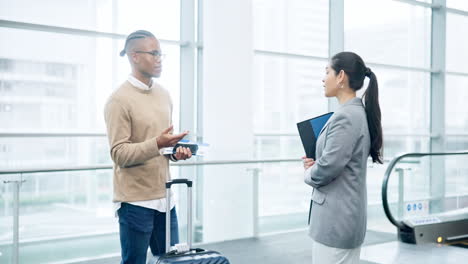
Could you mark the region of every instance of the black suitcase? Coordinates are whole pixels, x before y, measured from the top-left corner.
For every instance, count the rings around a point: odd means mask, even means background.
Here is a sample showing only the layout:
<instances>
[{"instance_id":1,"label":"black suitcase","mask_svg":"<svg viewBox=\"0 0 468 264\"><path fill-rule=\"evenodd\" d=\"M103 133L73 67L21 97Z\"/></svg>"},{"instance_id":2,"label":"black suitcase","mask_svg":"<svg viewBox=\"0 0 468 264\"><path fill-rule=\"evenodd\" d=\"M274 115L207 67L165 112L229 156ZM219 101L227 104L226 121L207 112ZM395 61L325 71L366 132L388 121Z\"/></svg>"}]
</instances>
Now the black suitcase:
<instances>
[{"instance_id":1,"label":"black suitcase","mask_svg":"<svg viewBox=\"0 0 468 264\"><path fill-rule=\"evenodd\" d=\"M188 193L187 195L188 199L187 205L188 209L187 232L188 236L187 240L188 248L191 250L179 254L176 250L170 251L170 214L166 213L166 253L160 257L156 263L159 264L228 264L230 263L226 257L215 251L208 251L203 249L197 248L192 249L192 188L192 181L187 179L176 179L166 183L166 202L167 208L170 208L170 189L173 184L186 184Z\"/></svg>"}]
</instances>

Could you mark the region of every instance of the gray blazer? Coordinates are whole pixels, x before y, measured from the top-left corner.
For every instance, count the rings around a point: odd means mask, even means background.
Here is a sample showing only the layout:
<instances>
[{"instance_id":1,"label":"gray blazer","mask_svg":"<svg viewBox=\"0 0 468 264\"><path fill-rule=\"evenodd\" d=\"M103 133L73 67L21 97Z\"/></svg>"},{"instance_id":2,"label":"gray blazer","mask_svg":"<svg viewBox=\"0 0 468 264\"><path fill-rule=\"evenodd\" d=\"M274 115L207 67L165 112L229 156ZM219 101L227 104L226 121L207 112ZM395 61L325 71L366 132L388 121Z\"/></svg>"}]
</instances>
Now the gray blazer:
<instances>
[{"instance_id":1,"label":"gray blazer","mask_svg":"<svg viewBox=\"0 0 468 264\"><path fill-rule=\"evenodd\" d=\"M317 140L316 151L316 163L305 171L304 182L313 187L312 198L311 220L309 230L309 234L315 241L331 247L347 249L359 247L363 242L366 232L367 210L367 201L366 180L367 162L370 150L370 137L365 110L361 98L353 98L341 106L332 116L324 126Z\"/></svg>"}]
</instances>

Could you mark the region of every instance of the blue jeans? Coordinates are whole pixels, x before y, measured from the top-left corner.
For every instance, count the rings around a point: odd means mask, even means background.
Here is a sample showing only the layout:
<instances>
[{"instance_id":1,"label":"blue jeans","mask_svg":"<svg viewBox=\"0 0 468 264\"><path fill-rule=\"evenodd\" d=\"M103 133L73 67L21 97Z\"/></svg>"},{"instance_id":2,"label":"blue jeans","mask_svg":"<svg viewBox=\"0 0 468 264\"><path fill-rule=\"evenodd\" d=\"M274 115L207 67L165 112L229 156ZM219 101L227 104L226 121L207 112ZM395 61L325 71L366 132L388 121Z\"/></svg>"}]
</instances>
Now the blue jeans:
<instances>
[{"instance_id":1,"label":"blue jeans","mask_svg":"<svg viewBox=\"0 0 468 264\"><path fill-rule=\"evenodd\" d=\"M165 235L166 213L155 210L126 203L122 203L121 207L118 211L120 234L121 251L122 259L121 264L146 264L147 251L149 246L153 255L161 255L165 253ZM170 211L171 217L171 245L179 244L178 231L178 222L175 207Z\"/></svg>"}]
</instances>

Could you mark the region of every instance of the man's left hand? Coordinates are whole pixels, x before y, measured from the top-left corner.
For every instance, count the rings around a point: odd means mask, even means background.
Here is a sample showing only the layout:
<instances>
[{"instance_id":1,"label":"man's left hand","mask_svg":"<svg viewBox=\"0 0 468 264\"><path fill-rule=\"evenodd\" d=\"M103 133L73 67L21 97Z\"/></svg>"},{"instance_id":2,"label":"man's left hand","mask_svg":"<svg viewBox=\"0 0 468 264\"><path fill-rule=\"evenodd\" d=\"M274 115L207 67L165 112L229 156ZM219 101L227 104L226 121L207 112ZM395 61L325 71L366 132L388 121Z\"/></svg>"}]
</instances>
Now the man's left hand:
<instances>
[{"instance_id":1,"label":"man's left hand","mask_svg":"<svg viewBox=\"0 0 468 264\"><path fill-rule=\"evenodd\" d=\"M184 147L181 146L176 149L176 153L174 155L177 160L185 160L191 158L192 154L190 149L185 147Z\"/></svg>"}]
</instances>

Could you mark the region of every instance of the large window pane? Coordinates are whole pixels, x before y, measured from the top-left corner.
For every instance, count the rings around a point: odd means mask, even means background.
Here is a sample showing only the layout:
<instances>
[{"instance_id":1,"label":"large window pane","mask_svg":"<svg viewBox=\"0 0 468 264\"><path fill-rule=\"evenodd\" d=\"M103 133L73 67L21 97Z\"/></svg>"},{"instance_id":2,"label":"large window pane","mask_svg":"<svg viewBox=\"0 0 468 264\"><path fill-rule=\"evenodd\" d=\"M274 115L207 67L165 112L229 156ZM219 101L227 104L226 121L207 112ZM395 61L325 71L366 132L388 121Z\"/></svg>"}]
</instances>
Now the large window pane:
<instances>
[{"instance_id":1,"label":"large window pane","mask_svg":"<svg viewBox=\"0 0 468 264\"><path fill-rule=\"evenodd\" d=\"M62 129L87 129L93 131L99 130L104 131L103 116L103 106L111 92L126 79L130 71L128 60L118 56L118 52L123 46L123 42L104 38L94 38L21 30L0 28L0 39L9 38L9 42L0 42L0 89L2 109L1 115L2 129L15 130L23 130L34 129L34 132ZM162 45L162 49L167 55L163 65L164 69L162 76L158 81L170 91L174 102L174 108L178 110L179 86L179 46ZM34 39L35 50L30 50L30 43Z\"/></svg>"},{"instance_id":2,"label":"large window pane","mask_svg":"<svg viewBox=\"0 0 468 264\"><path fill-rule=\"evenodd\" d=\"M468 66L466 62L468 61L468 51L466 48L468 41L468 17L455 14L447 13L446 38L447 36L446 45L446 69L449 71L461 72L468 73Z\"/></svg>"},{"instance_id":3,"label":"large window pane","mask_svg":"<svg viewBox=\"0 0 468 264\"><path fill-rule=\"evenodd\" d=\"M324 95L324 90L322 81L325 71L326 61L316 61L268 56L255 55L255 78L254 82L255 114L254 118L255 130L259 131L292 132L296 132L296 122L309 118L313 116L323 114L327 109L327 101Z\"/></svg>"},{"instance_id":4,"label":"large window pane","mask_svg":"<svg viewBox=\"0 0 468 264\"><path fill-rule=\"evenodd\" d=\"M376 1L372 0L357 0L355 1L345 1L345 50L354 51L363 57L365 61L370 61L380 63L429 68L430 64L431 10L432 9L389 0Z\"/></svg>"},{"instance_id":5,"label":"large window pane","mask_svg":"<svg viewBox=\"0 0 468 264\"><path fill-rule=\"evenodd\" d=\"M118 3L118 10L116 22L117 31L120 33L127 34L130 32L141 29L149 30L158 38L176 40L180 39L180 1L154 0L120 0Z\"/></svg>"},{"instance_id":6,"label":"large window pane","mask_svg":"<svg viewBox=\"0 0 468 264\"><path fill-rule=\"evenodd\" d=\"M255 63L254 97L254 128L256 135L256 157L262 157L295 156L300 157L303 151L298 136L294 137L289 136L283 137L275 136L276 133L282 133L297 134L296 122L301 121L327 112L327 99L325 98L321 80L324 74L325 61L314 61L299 59L293 59L259 55L255 55Z\"/></svg>"},{"instance_id":7,"label":"large window pane","mask_svg":"<svg viewBox=\"0 0 468 264\"><path fill-rule=\"evenodd\" d=\"M453 8L468 11L468 1L464 0L446 0L446 6L450 8Z\"/></svg>"},{"instance_id":8,"label":"large window pane","mask_svg":"<svg viewBox=\"0 0 468 264\"><path fill-rule=\"evenodd\" d=\"M427 73L422 73L409 71L390 69L379 67L372 67L377 77L379 85L379 99L382 112L382 122L384 133L384 139L387 135L422 134L429 134L430 115L429 113L430 95L430 75ZM385 151L391 153L397 152L400 150L390 151L393 146L386 146ZM364 88L367 88L367 81L365 81Z\"/></svg>"},{"instance_id":9,"label":"large window pane","mask_svg":"<svg viewBox=\"0 0 468 264\"><path fill-rule=\"evenodd\" d=\"M117 222L114 217L112 205L112 171L105 171L67 172L28 174L22 175L25 182L21 185L20 198L20 263L47 263L115 253L119 251L118 228ZM12 201L13 185L7 184L5 192L1 195L5 198L0 205L0 219L8 219L11 215L11 207L7 208L4 206ZM0 229L0 250L11 245L4 229ZM12 229L7 229L9 233Z\"/></svg>"},{"instance_id":10,"label":"large window pane","mask_svg":"<svg viewBox=\"0 0 468 264\"><path fill-rule=\"evenodd\" d=\"M0 167L4 169L18 169L43 167L66 166L74 166L94 164L109 164L111 163L107 138L103 137L70 138L62 137L47 137L43 138L25 137L2 137L0 140Z\"/></svg>"},{"instance_id":11,"label":"large window pane","mask_svg":"<svg viewBox=\"0 0 468 264\"><path fill-rule=\"evenodd\" d=\"M446 143L445 149L448 151L461 151L468 150L468 133L467 135L449 136L451 135L446 136L445 145Z\"/></svg>"},{"instance_id":12,"label":"large window pane","mask_svg":"<svg viewBox=\"0 0 468 264\"><path fill-rule=\"evenodd\" d=\"M307 215L309 207L311 187L303 183L303 169L302 165L299 161L298 163L289 163L267 164L261 166L259 193L259 227L261 233L268 233L293 229L304 228L307 226Z\"/></svg>"},{"instance_id":13,"label":"large window pane","mask_svg":"<svg viewBox=\"0 0 468 264\"><path fill-rule=\"evenodd\" d=\"M128 76L130 69L127 58L117 56L124 42L105 38L96 38L23 30L0 28L0 39L8 38L9 42L0 42L0 124L0 132L71 132L75 131L88 132L105 132L103 113L105 102L109 96ZM43 165L88 164L109 161L106 140L103 136L101 139L83 139L51 138L45 139L23 138L0 138L2 165L10 167ZM158 81L170 92L174 105L173 122L178 125L179 119L179 47L172 45L162 45L162 49L167 55L163 65L163 74ZM30 44L33 39L35 50L30 50ZM99 157L92 153L100 153Z\"/></svg>"},{"instance_id":14,"label":"large window pane","mask_svg":"<svg viewBox=\"0 0 468 264\"><path fill-rule=\"evenodd\" d=\"M297 130L296 123L303 120L328 112L328 101L324 95L322 80L327 62L311 60L260 55L256 54L254 60L255 64L254 73L254 120L255 142L255 158L282 158L301 157L304 153ZM259 190L260 203L259 208L260 233L266 233L284 230L302 228L306 226L308 205L310 190L303 182L301 175L303 170L300 164L285 163L265 166L262 167ZM284 186L288 186L285 190Z\"/></svg>"},{"instance_id":15,"label":"large window pane","mask_svg":"<svg viewBox=\"0 0 468 264\"><path fill-rule=\"evenodd\" d=\"M446 133L447 135L454 134L465 134L468 129L468 113L466 105L466 98L468 98L468 77L459 76L447 74L446 78L445 111ZM452 144L451 147L455 147Z\"/></svg>"},{"instance_id":16,"label":"large window pane","mask_svg":"<svg viewBox=\"0 0 468 264\"><path fill-rule=\"evenodd\" d=\"M8 0L0 0L0 15L1 19L40 24L55 26L112 32L113 1L109 0L86 1L74 0L69 1L51 0L39 1L21 0L10 1Z\"/></svg>"},{"instance_id":17,"label":"large window pane","mask_svg":"<svg viewBox=\"0 0 468 264\"><path fill-rule=\"evenodd\" d=\"M55 0L38 1L20 0L11 1L5 0L0 0L0 19L55 26L125 34L138 29L146 29L152 31L158 38L179 40L180 10L180 1L150 0L118 0L120 1L106 0L89 1L71 0L67 1Z\"/></svg>"},{"instance_id":18,"label":"large window pane","mask_svg":"<svg viewBox=\"0 0 468 264\"><path fill-rule=\"evenodd\" d=\"M273 133L270 135L256 134L254 146L255 146L255 154L257 158L299 158L304 156L304 149L301 142L299 135L296 135L296 133L289 135L280 135Z\"/></svg>"},{"instance_id":19,"label":"large window pane","mask_svg":"<svg viewBox=\"0 0 468 264\"><path fill-rule=\"evenodd\" d=\"M81 37L60 34L1 28L0 38L10 40L0 43L1 104L5 110L2 114L1 121L3 129L29 131L52 131L60 129L89 129L94 130L102 121L102 110L98 112L96 108L96 102L105 94L110 94L112 90L112 55L118 53L113 48L113 41L109 39ZM35 49L30 49L33 41Z\"/></svg>"},{"instance_id":20,"label":"large window pane","mask_svg":"<svg viewBox=\"0 0 468 264\"><path fill-rule=\"evenodd\" d=\"M317 0L313 1L305 0L253 0L254 24L254 45L255 49L268 50L312 55L326 57L328 56L328 0Z\"/></svg>"}]
</instances>

